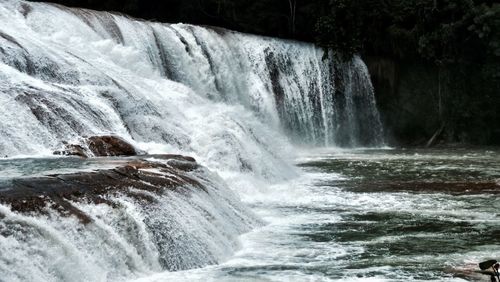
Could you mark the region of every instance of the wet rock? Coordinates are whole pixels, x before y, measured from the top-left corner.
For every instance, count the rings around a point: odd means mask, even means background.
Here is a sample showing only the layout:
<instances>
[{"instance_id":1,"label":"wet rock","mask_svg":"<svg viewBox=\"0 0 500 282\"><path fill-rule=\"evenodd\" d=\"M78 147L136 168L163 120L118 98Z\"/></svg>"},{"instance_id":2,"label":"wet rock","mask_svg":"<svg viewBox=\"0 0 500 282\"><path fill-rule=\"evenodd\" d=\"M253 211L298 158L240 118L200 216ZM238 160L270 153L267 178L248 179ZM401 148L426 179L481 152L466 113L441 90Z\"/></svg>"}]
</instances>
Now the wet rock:
<instances>
[{"instance_id":1,"label":"wet rock","mask_svg":"<svg viewBox=\"0 0 500 282\"><path fill-rule=\"evenodd\" d=\"M20 7L19 8L19 13L20 11L25 18L33 11L33 8L29 5L26 3L21 3Z\"/></svg>"},{"instance_id":2,"label":"wet rock","mask_svg":"<svg viewBox=\"0 0 500 282\"><path fill-rule=\"evenodd\" d=\"M166 160L169 165L181 170L186 171L191 171L199 167L199 166L194 158L187 156L178 155L170 154L159 154L155 155L149 155L150 157L154 157L154 158Z\"/></svg>"},{"instance_id":3,"label":"wet rock","mask_svg":"<svg viewBox=\"0 0 500 282\"><path fill-rule=\"evenodd\" d=\"M65 146L65 150L59 151L55 151L54 154L57 155L77 156L84 158L87 158L88 156L86 150L80 145L68 144L66 145Z\"/></svg>"},{"instance_id":4,"label":"wet rock","mask_svg":"<svg viewBox=\"0 0 500 282\"><path fill-rule=\"evenodd\" d=\"M87 139L88 149L91 151L94 156L133 156L137 155L136 149L130 144L124 140L119 137L113 136L94 136Z\"/></svg>"},{"instance_id":5,"label":"wet rock","mask_svg":"<svg viewBox=\"0 0 500 282\"><path fill-rule=\"evenodd\" d=\"M205 187L188 172L198 167L193 158L175 155L159 155L156 160L134 159L120 161L114 169L104 169L95 171L66 174L56 174L39 177L20 178L0 183L0 203L9 205L13 211L22 212L35 212L42 213L46 212L48 207L59 212L63 216L75 216L83 223L88 223L92 221L85 213L74 206L71 202L88 202L96 204L105 204L113 206L112 202L108 200L108 195L119 193L146 203L155 201L151 194L161 194L167 191L177 192L179 188L187 186L206 191ZM181 166L175 162L182 162ZM186 167L191 168L186 171Z\"/></svg>"},{"instance_id":6,"label":"wet rock","mask_svg":"<svg viewBox=\"0 0 500 282\"><path fill-rule=\"evenodd\" d=\"M89 137L81 141L82 144L65 144L65 149L61 151L55 151L54 154L59 155L64 155L86 157L120 156L136 156L139 152L134 146L127 142L123 139L117 136L107 135L109 136L95 136Z\"/></svg>"},{"instance_id":7,"label":"wet rock","mask_svg":"<svg viewBox=\"0 0 500 282\"><path fill-rule=\"evenodd\" d=\"M152 155L149 155L149 156L160 159L172 160L176 160L190 162L196 163L196 160L192 157L180 155L172 154L156 154Z\"/></svg>"},{"instance_id":8,"label":"wet rock","mask_svg":"<svg viewBox=\"0 0 500 282\"><path fill-rule=\"evenodd\" d=\"M486 194L490 194L495 195L500 194L500 187L494 181L474 182L446 182L424 181L374 181L370 182L365 182L357 183L354 187L350 187L350 191L361 192L400 192L423 193L445 193L455 195Z\"/></svg>"},{"instance_id":9,"label":"wet rock","mask_svg":"<svg viewBox=\"0 0 500 282\"><path fill-rule=\"evenodd\" d=\"M198 164L193 162L176 160L172 160L168 162L168 164L178 169L185 171L191 171L197 168L198 168Z\"/></svg>"}]
</instances>

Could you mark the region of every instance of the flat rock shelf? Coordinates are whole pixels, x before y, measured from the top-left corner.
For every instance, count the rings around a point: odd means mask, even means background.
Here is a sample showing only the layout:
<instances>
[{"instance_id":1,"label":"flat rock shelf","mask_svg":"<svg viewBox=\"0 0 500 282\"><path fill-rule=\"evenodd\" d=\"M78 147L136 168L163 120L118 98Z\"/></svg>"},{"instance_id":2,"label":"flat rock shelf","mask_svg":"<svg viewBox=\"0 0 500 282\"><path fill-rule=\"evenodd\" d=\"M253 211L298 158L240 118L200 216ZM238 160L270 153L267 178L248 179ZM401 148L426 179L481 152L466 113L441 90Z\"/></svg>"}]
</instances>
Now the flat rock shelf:
<instances>
[{"instance_id":1,"label":"flat rock shelf","mask_svg":"<svg viewBox=\"0 0 500 282\"><path fill-rule=\"evenodd\" d=\"M189 176L189 172L199 167L194 158L177 155L152 155L138 158L112 160L117 167L109 169L100 169L89 172L78 172L66 174L55 174L37 177L16 178L0 183L0 203L11 205L12 211L25 212L42 211L48 205L65 215L75 215L85 224L92 220L71 204L68 200L77 201L85 201L97 204L112 204L103 196L113 193L122 193L128 196L151 202L155 199L140 191L159 193L165 190L174 190L180 186L188 184L201 189L206 189L197 180ZM110 160L102 159L104 163Z\"/></svg>"}]
</instances>

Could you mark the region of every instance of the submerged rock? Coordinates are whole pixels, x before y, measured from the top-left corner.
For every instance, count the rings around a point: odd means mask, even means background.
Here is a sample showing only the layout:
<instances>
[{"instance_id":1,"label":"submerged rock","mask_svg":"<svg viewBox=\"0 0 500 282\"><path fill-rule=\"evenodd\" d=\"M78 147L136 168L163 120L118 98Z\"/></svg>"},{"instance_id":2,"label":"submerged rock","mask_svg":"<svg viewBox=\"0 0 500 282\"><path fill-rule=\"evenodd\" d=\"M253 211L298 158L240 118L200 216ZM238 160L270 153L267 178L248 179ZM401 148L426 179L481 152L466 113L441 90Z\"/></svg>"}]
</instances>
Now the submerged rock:
<instances>
[{"instance_id":1,"label":"submerged rock","mask_svg":"<svg viewBox=\"0 0 500 282\"><path fill-rule=\"evenodd\" d=\"M119 193L148 202L153 202L154 198L147 193L161 193L165 190L174 190L181 186L188 185L205 190L207 189L188 173L199 167L194 158L177 155L151 155L147 160L143 159L125 160L118 162L116 167L112 169L104 169L95 171L66 174L56 174L39 177L18 178L7 182L0 183L0 203L9 205L13 211L22 212L44 212L48 206L65 216L74 215L83 223L91 222L90 218L71 203L82 201L98 204L112 204L108 202L106 196L115 193Z\"/></svg>"},{"instance_id":2,"label":"submerged rock","mask_svg":"<svg viewBox=\"0 0 500 282\"><path fill-rule=\"evenodd\" d=\"M84 158L89 157L118 156L134 156L139 154L139 151L132 145L120 137L111 135L105 136L93 136L83 139L80 144L65 144L65 150L53 152L58 155L66 155L84 157Z\"/></svg>"},{"instance_id":3,"label":"submerged rock","mask_svg":"<svg viewBox=\"0 0 500 282\"><path fill-rule=\"evenodd\" d=\"M495 195L500 194L500 187L495 181L471 182L461 182L457 181L453 182L419 181L374 181L370 182L366 182L356 183L355 187L350 187L350 190L358 192L401 192L424 193L446 193L456 195L484 194L485 193Z\"/></svg>"}]
</instances>

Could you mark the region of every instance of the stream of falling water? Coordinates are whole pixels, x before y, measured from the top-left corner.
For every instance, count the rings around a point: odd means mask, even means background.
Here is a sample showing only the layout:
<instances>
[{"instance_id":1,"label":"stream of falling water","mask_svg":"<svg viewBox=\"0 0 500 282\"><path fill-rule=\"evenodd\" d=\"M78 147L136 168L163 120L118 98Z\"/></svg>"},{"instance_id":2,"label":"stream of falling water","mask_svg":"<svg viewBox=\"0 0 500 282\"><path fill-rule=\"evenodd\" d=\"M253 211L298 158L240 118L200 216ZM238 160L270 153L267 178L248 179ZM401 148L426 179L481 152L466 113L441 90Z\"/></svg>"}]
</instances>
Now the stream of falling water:
<instances>
[{"instance_id":1,"label":"stream of falling water","mask_svg":"<svg viewBox=\"0 0 500 282\"><path fill-rule=\"evenodd\" d=\"M357 193L338 184L364 175L348 175L339 168L324 172L322 166L296 168L297 146L330 146L351 147L384 145L383 132L367 68L359 57L344 62L312 44L248 35L220 29L180 24L151 23L108 13L14 0L0 1L0 89L0 185L18 178L109 167L101 161L54 158L52 152L62 148L65 142L80 142L85 136L116 134L148 153L178 153L192 156L209 169L199 169L193 176L207 187L207 192L185 187L174 193L152 195L156 204L147 205L124 195L109 195L112 206L76 202L70 203L93 219L92 224L82 225L73 217L62 217L49 208L44 214L18 214L7 205L0 205L0 281L42 281L205 280L314 280L406 277L407 272L363 257L368 248L356 238L339 239L343 220L363 223L375 220L354 217L383 207L390 209L400 203L408 205L424 202L422 195ZM440 278L435 270L410 272L417 277ZM363 260L363 268L354 268L358 258Z\"/></svg>"}]
</instances>

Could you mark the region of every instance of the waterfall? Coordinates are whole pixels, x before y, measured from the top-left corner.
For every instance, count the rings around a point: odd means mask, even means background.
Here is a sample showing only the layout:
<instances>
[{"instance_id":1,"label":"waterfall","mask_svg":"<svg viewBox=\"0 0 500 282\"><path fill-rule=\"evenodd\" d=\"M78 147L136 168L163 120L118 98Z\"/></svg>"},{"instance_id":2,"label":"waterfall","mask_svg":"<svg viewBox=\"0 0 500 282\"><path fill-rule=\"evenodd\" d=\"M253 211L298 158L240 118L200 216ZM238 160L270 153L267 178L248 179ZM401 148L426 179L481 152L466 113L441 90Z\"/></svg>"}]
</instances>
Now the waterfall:
<instances>
[{"instance_id":1,"label":"waterfall","mask_svg":"<svg viewBox=\"0 0 500 282\"><path fill-rule=\"evenodd\" d=\"M192 132L206 131L205 126L210 123L231 123L257 144L264 143L263 129L250 129L243 114L275 132L285 133L292 142L315 145L340 146L356 146L379 145L383 144L382 131L367 70L360 58L356 57L347 62L339 62L319 48L311 44L248 35L225 30L180 24L173 25L145 22L107 13L43 4L8 1L0 5L0 16L4 24L0 28L0 76L1 106L6 110L0 118L0 155L34 154L49 151L59 146L61 141L83 135L110 132L125 136L138 142L168 143L183 149L197 150ZM235 134L215 128L214 134Z\"/></svg>"},{"instance_id":2,"label":"waterfall","mask_svg":"<svg viewBox=\"0 0 500 282\"><path fill-rule=\"evenodd\" d=\"M182 24L166 24L142 21L111 13L69 8L51 4L7 0L0 3L0 157L47 156L67 143L85 136L116 134L148 153L169 152L192 155L202 164L229 179L247 179L254 184L281 181L294 176L297 172L290 161L294 145L355 147L383 145L383 133L367 68L359 57L344 62L313 44L243 34L223 29ZM219 262L237 249L237 236L258 225L259 221L217 175L207 171L202 177L211 193L193 192L156 195L158 204L146 207L122 195L115 195L111 200L118 208L111 208L82 203L71 203L94 219L94 224L80 227L73 218L61 218L50 211L44 215L19 214L0 204L0 273L10 273L7 280L32 280L57 281L92 274L87 280L119 279L140 273L191 268ZM10 270L13 266L24 266L31 271Z\"/></svg>"}]
</instances>

